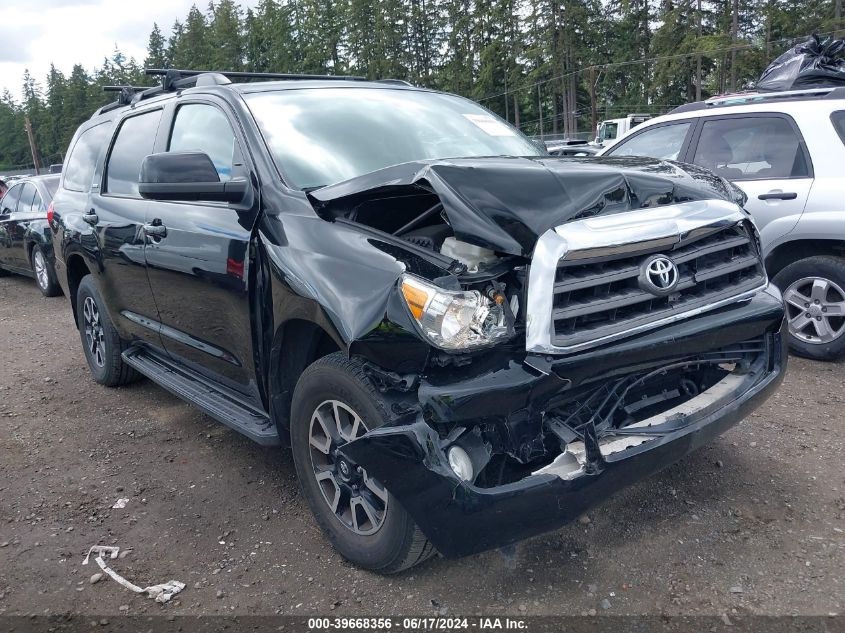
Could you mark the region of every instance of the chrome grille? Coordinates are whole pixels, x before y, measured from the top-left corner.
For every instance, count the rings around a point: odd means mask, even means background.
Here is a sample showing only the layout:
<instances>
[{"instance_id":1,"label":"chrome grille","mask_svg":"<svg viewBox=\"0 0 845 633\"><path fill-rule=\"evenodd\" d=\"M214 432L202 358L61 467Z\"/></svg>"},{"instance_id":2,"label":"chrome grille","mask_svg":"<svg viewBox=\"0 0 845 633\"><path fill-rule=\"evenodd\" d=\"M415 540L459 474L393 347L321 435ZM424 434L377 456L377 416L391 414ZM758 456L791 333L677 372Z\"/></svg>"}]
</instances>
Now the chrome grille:
<instances>
[{"instance_id":1,"label":"chrome grille","mask_svg":"<svg viewBox=\"0 0 845 633\"><path fill-rule=\"evenodd\" d=\"M698 228L676 244L656 247L651 243L649 248L628 250L621 256L598 256L570 260L565 257L558 261L553 290L551 342L556 346L568 347L631 329L640 325L709 305L760 286L765 278L756 243L749 223L743 221L727 226ZM658 296L641 288L638 279L643 262L656 252L666 255L676 264L679 274L678 286L668 296Z\"/></svg>"}]
</instances>

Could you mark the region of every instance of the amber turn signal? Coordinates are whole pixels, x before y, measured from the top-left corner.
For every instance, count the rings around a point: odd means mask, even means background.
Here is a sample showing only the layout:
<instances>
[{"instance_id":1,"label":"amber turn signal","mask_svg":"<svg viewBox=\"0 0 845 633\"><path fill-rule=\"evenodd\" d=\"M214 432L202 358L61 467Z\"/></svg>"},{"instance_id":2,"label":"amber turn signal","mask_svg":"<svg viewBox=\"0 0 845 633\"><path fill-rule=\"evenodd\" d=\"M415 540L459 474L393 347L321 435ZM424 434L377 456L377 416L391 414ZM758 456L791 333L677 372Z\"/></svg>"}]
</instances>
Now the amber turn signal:
<instances>
[{"instance_id":1,"label":"amber turn signal","mask_svg":"<svg viewBox=\"0 0 845 633\"><path fill-rule=\"evenodd\" d=\"M402 291L408 305L413 315L418 321L422 319L422 315L428 298L427 292L417 287L412 286L405 280L402 285Z\"/></svg>"}]
</instances>

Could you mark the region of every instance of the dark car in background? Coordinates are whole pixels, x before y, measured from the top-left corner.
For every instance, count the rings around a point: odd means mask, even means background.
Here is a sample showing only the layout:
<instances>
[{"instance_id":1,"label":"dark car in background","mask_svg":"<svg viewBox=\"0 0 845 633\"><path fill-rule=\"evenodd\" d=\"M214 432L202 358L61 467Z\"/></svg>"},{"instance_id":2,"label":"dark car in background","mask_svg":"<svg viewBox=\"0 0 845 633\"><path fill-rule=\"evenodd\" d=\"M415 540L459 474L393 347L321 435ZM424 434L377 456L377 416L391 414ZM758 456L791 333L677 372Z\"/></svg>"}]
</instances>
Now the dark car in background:
<instances>
[{"instance_id":1,"label":"dark car in background","mask_svg":"<svg viewBox=\"0 0 845 633\"><path fill-rule=\"evenodd\" d=\"M15 273L34 278L41 292L48 297L57 295L62 291L56 278L51 237L48 220L48 209L59 183L59 175L22 178L12 183L0 202L0 275Z\"/></svg>"}]
</instances>

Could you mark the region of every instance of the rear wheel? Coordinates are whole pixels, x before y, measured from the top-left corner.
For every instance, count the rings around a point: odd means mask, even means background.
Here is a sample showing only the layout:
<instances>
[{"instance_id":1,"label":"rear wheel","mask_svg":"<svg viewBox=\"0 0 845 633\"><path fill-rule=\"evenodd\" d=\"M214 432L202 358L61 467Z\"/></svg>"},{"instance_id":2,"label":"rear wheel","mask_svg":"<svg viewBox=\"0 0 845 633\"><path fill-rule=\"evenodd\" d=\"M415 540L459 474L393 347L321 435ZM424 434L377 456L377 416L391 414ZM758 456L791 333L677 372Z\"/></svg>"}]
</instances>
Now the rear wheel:
<instances>
[{"instance_id":1,"label":"rear wheel","mask_svg":"<svg viewBox=\"0 0 845 633\"><path fill-rule=\"evenodd\" d=\"M31 262L31 266L36 278L37 285L44 296L49 297L57 296L60 292L60 287L57 280L55 270L48 260L40 246L36 244L33 248L30 255Z\"/></svg>"},{"instance_id":2,"label":"rear wheel","mask_svg":"<svg viewBox=\"0 0 845 633\"><path fill-rule=\"evenodd\" d=\"M293 397L291 423L291 445L297 472L306 500L325 535L342 556L359 566L382 573L397 573L433 556L434 550L411 517L379 482L368 474L364 468L344 458L339 451L342 446L381 425L387 417L388 407L363 371L361 363L340 353L335 353L318 360L306 369L298 381Z\"/></svg>"},{"instance_id":3,"label":"rear wheel","mask_svg":"<svg viewBox=\"0 0 845 633\"><path fill-rule=\"evenodd\" d=\"M129 366L122 361L121 354L129 345L119 337L104 307L104 303L92 276L88 275L82 279L77 292L77 312L78 326L87 362L95 381L106 386L117 386L130 383L140 376Z\"/></svg>"},{"instance_id":4,"label":"rear wheel","mask_svg":"<svg viewBox=\"0 0 845 633\"><path fill-rule=\"evenodd\" d=\"M845 259L827 256L818 256L800 260L786 267L777 274L773 281L783 292L789 327L789 339L790 349L799 356L821 360L833 360L845 354Z\"/></svg>"}]
</instances>

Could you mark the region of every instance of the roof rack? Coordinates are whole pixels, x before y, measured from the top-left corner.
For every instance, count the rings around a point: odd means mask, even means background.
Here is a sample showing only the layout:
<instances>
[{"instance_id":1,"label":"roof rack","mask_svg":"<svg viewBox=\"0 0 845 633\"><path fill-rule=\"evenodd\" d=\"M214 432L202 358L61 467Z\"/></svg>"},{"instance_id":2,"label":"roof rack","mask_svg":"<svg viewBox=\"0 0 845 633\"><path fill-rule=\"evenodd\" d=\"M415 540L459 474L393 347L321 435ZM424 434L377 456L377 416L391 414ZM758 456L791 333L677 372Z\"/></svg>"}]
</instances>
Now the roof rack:
<instances>
[{"instance_id":1,"label":"roof rack","mask_svg":"<svg viewBox=\"0 0 845 633\"><path fill-rule=\"evenodd\" d=\"M828 86L830 87L812 88L774 92L749 92L715 96L705 101L681 105L668 113L673 114L719 107L723 107L761 103L817 99L840 99L845 98L845 87Z\"/></svg>"},{"instance_id":2,"label":"roof rack","mask_svg":"<svg viewBox=\"0 0 845 633\"><path fill-rule=\"evenodd\" d=\"M149 76L163 76L163 86L165 90L178 88L177 84L182 83L187 84L198 81L197 77L205 75L215 75L229 80L233 79L296 80L324 80L347 81L366 81L366 77L338 75L324 75L281 73L249 72L241 71L195 70L171 69L163 69L147 68L144 73ZM221 83L218 77L205 84Z\"/></svg>"},{"instance_id":3,"label":"roof rack","mask_svg":"<svg viewBox=\"0 0 845 633\"><path fill-rule=\"evenodd\" d=\"M135 86L107 85L103 87L103 92L121 92L127 90L135 91L136 92L146 90L153 86Z\"/></svg>"},{"instance_id":4,"label":"roof rack","mask_svg":"<svg viewBox=\"0 0 845 633\"><path fill-rule=\"evenodd\" d=\"M165 93L195 87L231 84L233 79L292 80L368 81L366 77L341 75L323 75L288 73L277 73L232 71L146 68L145 75L161 77L161 85L152 87L146 86L104 86L104 92L120 92L117 101L102 107L93 114L92 118L109 111L134 104L144 99ZM377 82L401 85L413 85L405 81L396 79L384 79Z\"/></svg>"}]
</instances>

